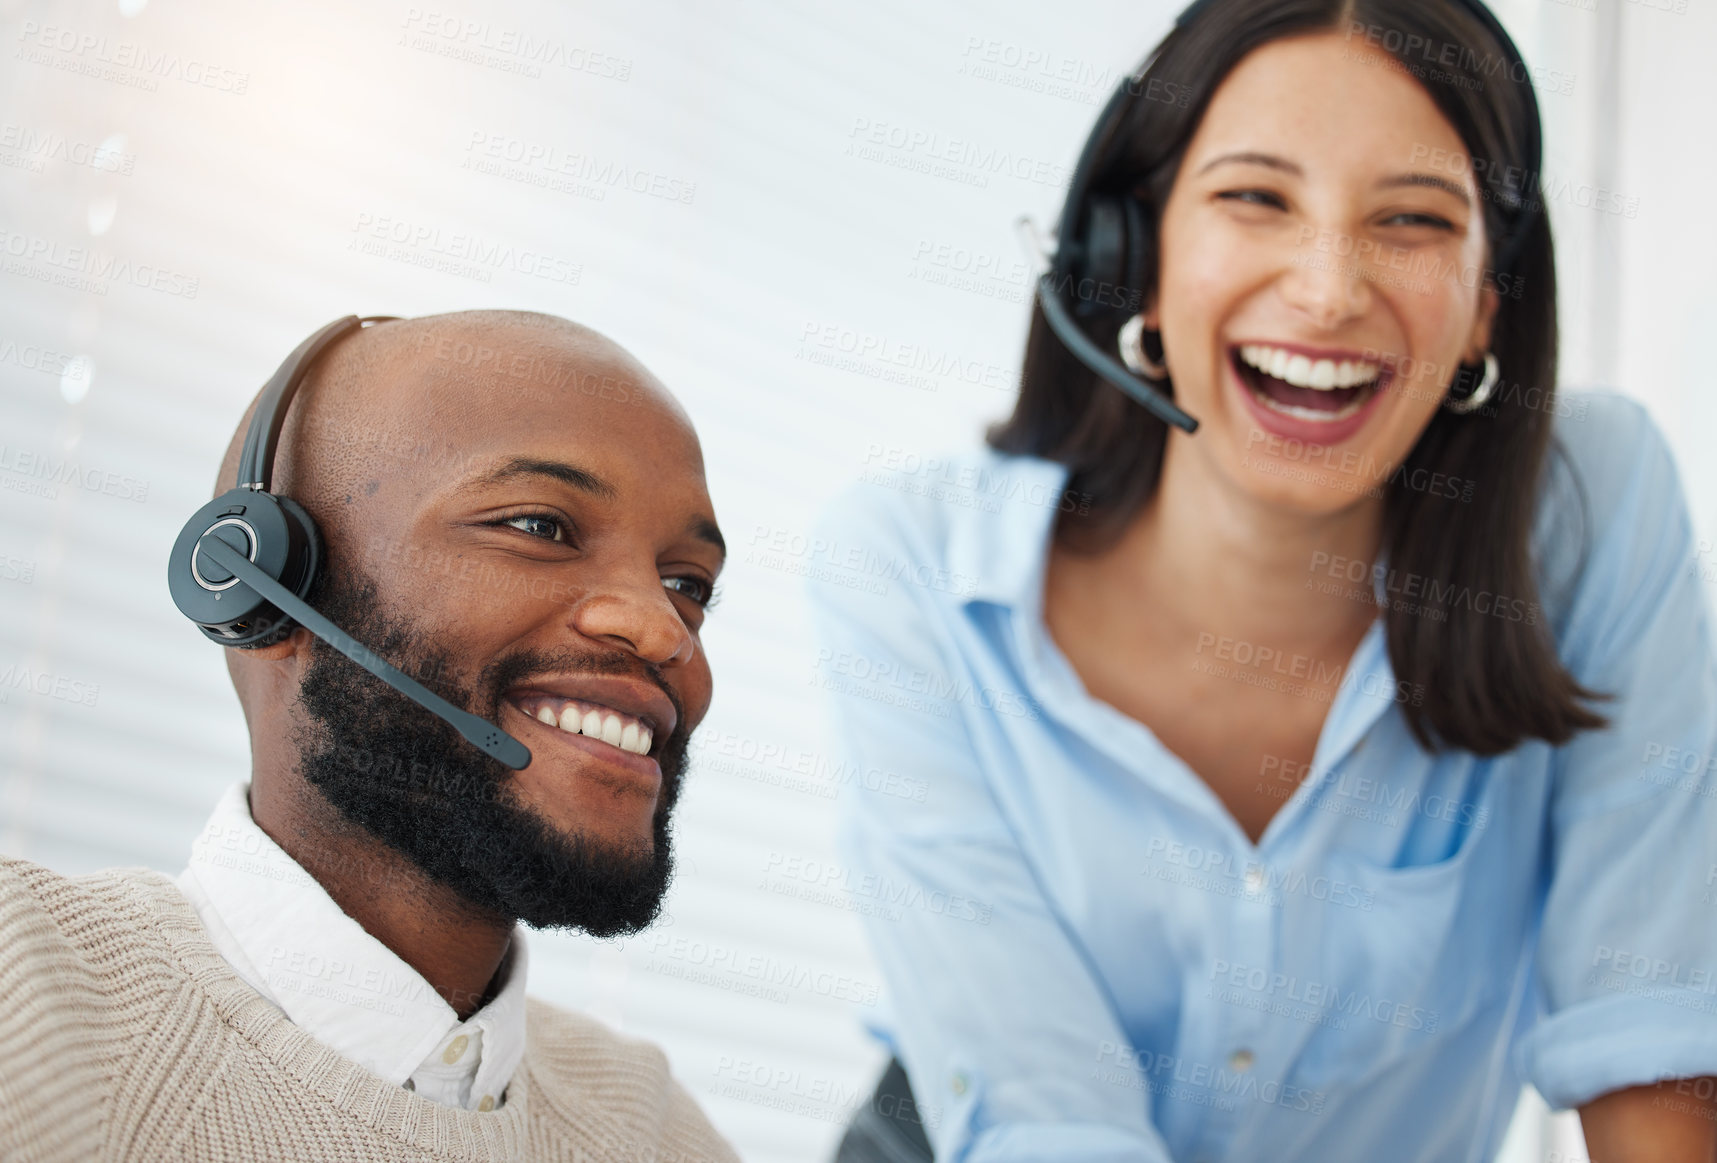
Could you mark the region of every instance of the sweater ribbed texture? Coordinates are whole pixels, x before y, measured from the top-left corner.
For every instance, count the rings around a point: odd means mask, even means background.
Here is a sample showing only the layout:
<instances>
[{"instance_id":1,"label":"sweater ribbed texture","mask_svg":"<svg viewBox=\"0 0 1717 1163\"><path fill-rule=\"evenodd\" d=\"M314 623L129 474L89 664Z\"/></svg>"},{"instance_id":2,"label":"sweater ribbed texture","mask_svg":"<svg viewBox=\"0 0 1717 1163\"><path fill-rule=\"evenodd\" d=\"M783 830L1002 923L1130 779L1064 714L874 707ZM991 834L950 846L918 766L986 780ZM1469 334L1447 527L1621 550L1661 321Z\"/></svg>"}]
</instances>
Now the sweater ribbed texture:
<instances>
[{"instance_id":1,"label":"sweater ribbed texture","mask_svg":"<svg viewBox=\"0 0 1717 1163\"><path fill-rule=\"evenodd\" d=\"M194 910L167 876L148 870L114 870L70 879L24 861L0 857L0 1159L8 1163L283 1163L387 1163L567 1160L579 1163L737 1163L737 1157L671 1075L660 1049L619 1035L588 1018L530 999L528 1049L500 1110L480 1113L437 1104L390 1083L313 1039L238 977L209 941Z\"/></svg>"}]
</instances>

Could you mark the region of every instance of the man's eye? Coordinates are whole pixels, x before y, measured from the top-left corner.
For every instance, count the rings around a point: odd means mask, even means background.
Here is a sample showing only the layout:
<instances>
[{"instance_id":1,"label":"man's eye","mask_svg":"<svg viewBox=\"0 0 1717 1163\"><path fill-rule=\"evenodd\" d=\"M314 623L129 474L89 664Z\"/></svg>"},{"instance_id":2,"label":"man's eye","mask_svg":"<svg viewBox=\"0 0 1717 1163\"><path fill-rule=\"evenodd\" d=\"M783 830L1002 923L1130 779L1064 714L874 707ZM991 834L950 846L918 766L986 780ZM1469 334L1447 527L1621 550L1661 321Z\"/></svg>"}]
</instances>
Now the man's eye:
<instances>
[{"instance_id":1,"label":"man's eye","mask_svg":"<svg viewBox=\"0 0 1717 1163\"><path fill-rule=\"evenodd\" d=\"M540 514L522 514L504 519L497 523L518 529L531 536L550 541L561 542L565 540L564 531L558 519Z\"/></svg>"},{"instance_id":2,"label":"man's eye","mask_svg":"<svg viewBox=\"0 0 1717 1163\"><path fill-rule=\"evenodd\" d=\"M688 597L700 606L707 608L712 603L714 596L714 588L712 584L700 578L682 575L662 578L662 584L671 591L680 593Z\"/></svg>"}]
</instances>

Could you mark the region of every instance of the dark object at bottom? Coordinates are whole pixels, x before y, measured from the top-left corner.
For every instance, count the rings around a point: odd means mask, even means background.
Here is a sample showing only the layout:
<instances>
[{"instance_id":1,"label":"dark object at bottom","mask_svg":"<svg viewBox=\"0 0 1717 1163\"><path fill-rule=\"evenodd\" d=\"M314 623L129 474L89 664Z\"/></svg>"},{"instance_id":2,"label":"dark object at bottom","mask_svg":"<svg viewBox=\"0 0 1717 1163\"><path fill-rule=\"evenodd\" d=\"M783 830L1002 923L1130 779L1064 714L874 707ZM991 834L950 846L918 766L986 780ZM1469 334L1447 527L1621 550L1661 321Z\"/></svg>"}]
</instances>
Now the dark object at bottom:
<instances>
[{"instance_id":1,"label":"dark object at bottom","mask_svg":"<svg viewBox=\"0 0 1717 1163\"><path fill-rule=\"evenodd\" d=\"M883 1074L868 1104L856 1113L838 1147L834 1163L933 1163L934 1155L923 1128L920 1113L905 1072L898 1059L892 1059Z\"/></svg>"}]
</instances>

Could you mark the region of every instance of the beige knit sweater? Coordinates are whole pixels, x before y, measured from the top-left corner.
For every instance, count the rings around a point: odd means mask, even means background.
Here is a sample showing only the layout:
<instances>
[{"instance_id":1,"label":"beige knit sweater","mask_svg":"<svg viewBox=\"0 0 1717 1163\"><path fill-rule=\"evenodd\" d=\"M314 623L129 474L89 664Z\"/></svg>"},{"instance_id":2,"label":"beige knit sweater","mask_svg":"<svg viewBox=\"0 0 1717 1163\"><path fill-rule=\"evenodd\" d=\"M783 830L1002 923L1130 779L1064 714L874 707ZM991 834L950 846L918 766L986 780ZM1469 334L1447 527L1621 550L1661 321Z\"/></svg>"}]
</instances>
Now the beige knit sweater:
<instances>
[{"instance_id":1,"label":"beige knit sweater","mask_svg":"<svg viewBox=\"0 0 1717 1163\"><path fill-rule=\"evenodd\" d=\"M663 1053L646 1043L624 1038L589 1019L531 1000L528 1050L500 1109L484 1114L436 1104L376 1076L310 1037L240 979L209 942L194 910L165 875L146 870L116 870L70 879L29 863L0 856L0 1159L8 1163L178 1163L380 1163L398 1161L574 1160L580 1163L737 1163L737 1157L670 1074Z\"/></svg>"}]
</instances>

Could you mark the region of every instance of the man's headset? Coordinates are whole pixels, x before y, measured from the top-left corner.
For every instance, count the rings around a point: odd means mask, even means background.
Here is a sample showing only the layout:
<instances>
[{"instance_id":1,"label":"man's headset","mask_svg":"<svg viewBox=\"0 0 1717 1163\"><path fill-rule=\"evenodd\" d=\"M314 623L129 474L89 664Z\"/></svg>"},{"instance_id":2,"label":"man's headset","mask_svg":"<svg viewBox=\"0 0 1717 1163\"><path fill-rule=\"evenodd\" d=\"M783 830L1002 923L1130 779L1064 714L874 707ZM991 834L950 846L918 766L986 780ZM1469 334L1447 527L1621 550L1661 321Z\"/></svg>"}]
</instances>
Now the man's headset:
<instances>
[{"instance_id":1,"label":"man's headset","mask_svg":"<svg viewBox=\"0 0 1717 1163\"><path fill-rule=\"evenodd\" d=\"M1105 351L1080 328L1059 288L1093 284L1135 288L1143 286L1147 232L1153 230L1138 200L1124 193L1093 193L1089 189L1099 157L1133 103L1145 89L1143 77L1149 63L1139 73L1124 80L1099 117L1074 170L1056 236L1056 249L1038 283L1037 298L1050 329L1082 364L1163 421L1193 433L1199 422L1180 408L1162 388L1134 374L1119 359ZM1494 271L1508 274L1541 204L1536 189L1541 162L1540 113L1523 59L1505 29L1482 0L1458 0L1492 34L1505 53L1508 77L1521 78L1527 113L1523 140L1527 189L1521 192L1508 233L1495 250ZM1177 29L1195 20L1217 0L1196 0L1176 18ZM1028 233L1027 246L1042 254L1029 219L1020 219L1019 226Z\"/></svg>"},{"instance_id":2,"label":"man's headset","mask_svg":"<svg viewBox=\"0 0 1717 1163\"><path fill-rule=\"evenodd\" d=\"M254 648L282 641L300 624L377 677L455 727L466 740L511 769L522 769L532 761L529 749L498 726L449 703L363 646L304 601L323 563L322 541L313 519L297 502L269 491L274 459L288 406L320 355L342 338L366 326L398 318L346 316L320 329L297 347L266 384L245 439L233 487L199 509L180 532L168 562L168 583L175 605L213 641L231 647Z\"/></svg>"}]
</instances>

